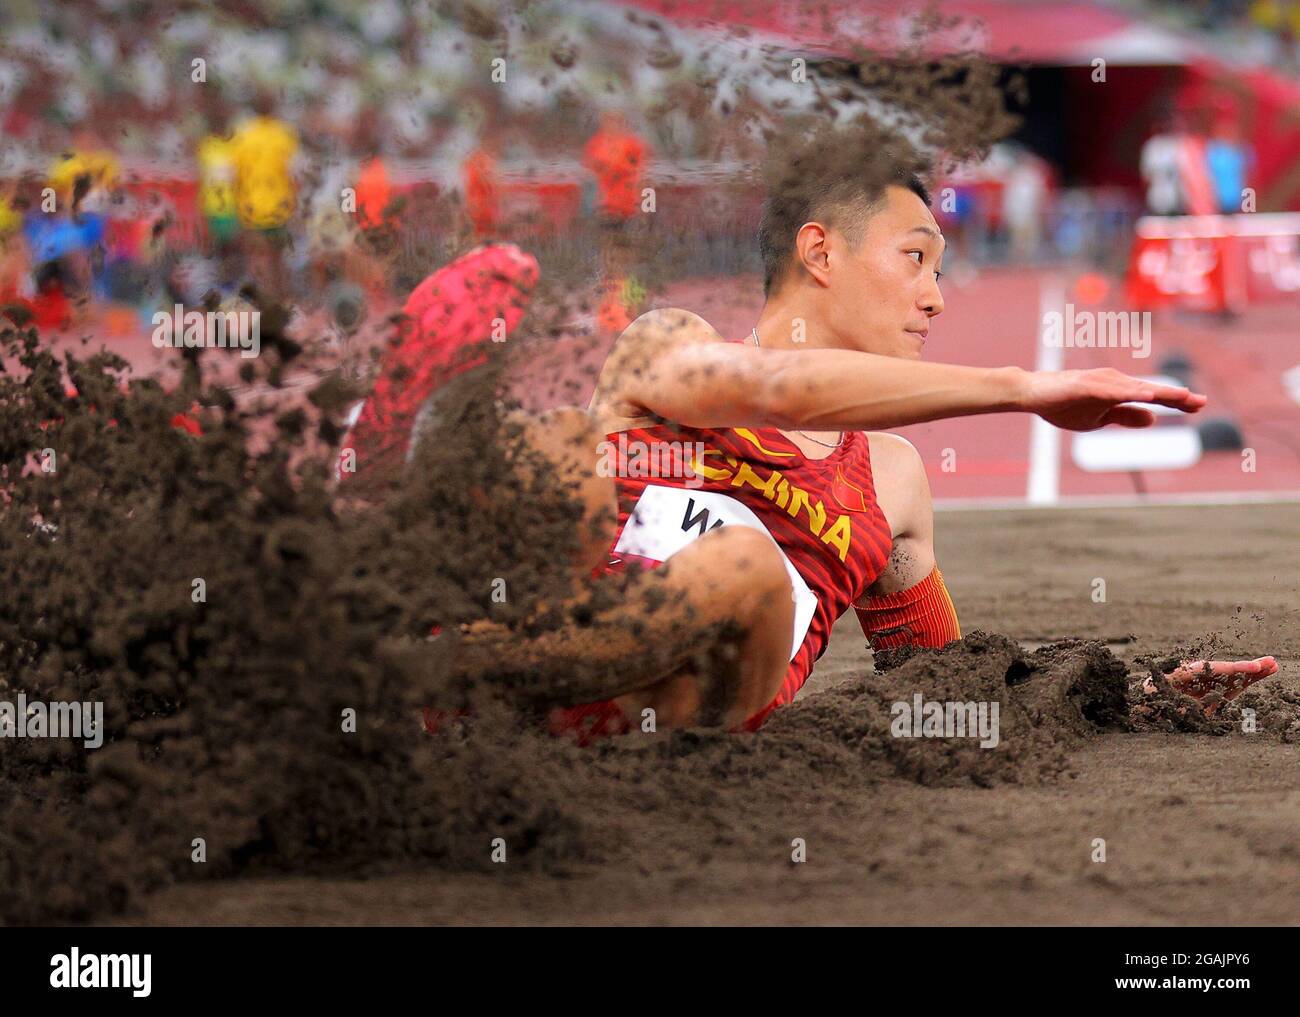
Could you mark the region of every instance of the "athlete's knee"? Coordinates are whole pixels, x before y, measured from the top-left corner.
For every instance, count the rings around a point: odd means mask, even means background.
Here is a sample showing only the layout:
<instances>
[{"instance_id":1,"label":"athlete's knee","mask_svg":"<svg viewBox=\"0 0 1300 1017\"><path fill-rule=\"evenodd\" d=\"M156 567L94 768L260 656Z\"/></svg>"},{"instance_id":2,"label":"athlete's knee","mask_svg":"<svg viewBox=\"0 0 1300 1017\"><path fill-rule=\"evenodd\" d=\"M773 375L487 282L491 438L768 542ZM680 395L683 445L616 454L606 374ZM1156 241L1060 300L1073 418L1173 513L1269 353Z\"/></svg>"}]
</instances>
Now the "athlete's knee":
<instances>
[{"instance_id":1,"label":"athlete's knee","mask_svg":"<svg viewBox=\"0 0 1300 1017\"><path fill-rule=\"evenodd\" d=\"M752 601L756 607L773 598L790 598L791 584L782 553L770 538L751 527L735 525L719 528L708 535L711 540L710 555L719 567L713 575L733 588L737 605Z\"/></svg>"}]
</instances>

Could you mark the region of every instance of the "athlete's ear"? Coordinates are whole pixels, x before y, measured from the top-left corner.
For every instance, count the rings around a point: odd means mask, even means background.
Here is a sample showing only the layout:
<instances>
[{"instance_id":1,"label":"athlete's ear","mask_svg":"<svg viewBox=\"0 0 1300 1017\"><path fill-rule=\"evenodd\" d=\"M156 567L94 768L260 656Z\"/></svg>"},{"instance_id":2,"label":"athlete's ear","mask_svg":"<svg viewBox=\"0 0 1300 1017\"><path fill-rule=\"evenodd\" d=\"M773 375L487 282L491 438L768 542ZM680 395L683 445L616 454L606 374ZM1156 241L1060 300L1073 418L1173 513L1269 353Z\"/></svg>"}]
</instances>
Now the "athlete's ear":
<instances>
[{"instance_id":1,"label":"athlete's ear","mask_svg":"<svg viewBox=\"0 0 1300 1017\"><path fill-rule=\"evenodd\" d=\"M798 261L818 283L824 286L829 286L829 233L827 227L815 221L811 221L802 225L796 236L795 246Z\"/></svg>"}]
</instances>

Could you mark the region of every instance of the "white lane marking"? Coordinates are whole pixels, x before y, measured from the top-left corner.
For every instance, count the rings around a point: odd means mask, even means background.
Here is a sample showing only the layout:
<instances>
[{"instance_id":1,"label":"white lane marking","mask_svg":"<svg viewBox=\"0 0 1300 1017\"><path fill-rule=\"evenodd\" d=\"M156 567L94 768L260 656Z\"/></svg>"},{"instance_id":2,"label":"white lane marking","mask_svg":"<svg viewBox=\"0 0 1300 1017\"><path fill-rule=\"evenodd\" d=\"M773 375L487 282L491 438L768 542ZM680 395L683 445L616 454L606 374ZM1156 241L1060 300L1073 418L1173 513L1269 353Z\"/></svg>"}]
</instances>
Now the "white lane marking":
<instances>
[{"instance_id":1,"label":"white lane marking","mask_svg":"<svg viewBox=\"0 0 1300 1017\"><path fill-rule=\"evenodd\" d=\"M1197 506L1201 507L1247 505L1300 504L1300 490L1282 490L1275 492L1260 492L1256 491L1152 494L1147 496L1109 494L1064 496L1052 505L1027 506L1022 499L1000 497L952 499L935 499L934 507L935 512L992 511L1022 510L1027 508L1060 510L1090 508L1151 508L1181 506Z\"/></svg>"},{"instance_id":2,"label":"white lane marking","mask_svg":"<svg viewBox=\"0 0 1300 1017\"><path fill-rule=\"evenodd\" d=\"M1035 415L1031 423L1028 478L1026 499L1029 505L1053 505L1059 499L1060 460L1060 430ZM1064 286L1061 277L1053 276L1040 282L1040 297L1036 339L1035 371L1060 371L1064 365L1064 347L1045 343L1043 333L1048 312L1062 313L1064 306Z\"/></svg>"}]
</instances>

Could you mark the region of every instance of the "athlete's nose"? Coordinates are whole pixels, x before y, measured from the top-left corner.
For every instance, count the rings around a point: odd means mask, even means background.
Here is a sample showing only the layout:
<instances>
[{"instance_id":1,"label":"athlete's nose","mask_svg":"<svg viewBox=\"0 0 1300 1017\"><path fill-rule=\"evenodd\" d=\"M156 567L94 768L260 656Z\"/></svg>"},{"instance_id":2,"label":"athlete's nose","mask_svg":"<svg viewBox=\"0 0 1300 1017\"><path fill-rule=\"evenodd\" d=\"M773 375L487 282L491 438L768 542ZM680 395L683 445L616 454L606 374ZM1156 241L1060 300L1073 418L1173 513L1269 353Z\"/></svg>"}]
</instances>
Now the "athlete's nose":
<instances>
[{"instance_id":1,"label":"athlete's nose","mask_svg":"<svg viewBox=\"0 0 1300 1017\"><path fill-rule=\"evenodd\" d=\"M932 279L921 294L917 306L924 311L930 318L942 313L945 305L937 279Z\"/></svg>"}]
</instances>

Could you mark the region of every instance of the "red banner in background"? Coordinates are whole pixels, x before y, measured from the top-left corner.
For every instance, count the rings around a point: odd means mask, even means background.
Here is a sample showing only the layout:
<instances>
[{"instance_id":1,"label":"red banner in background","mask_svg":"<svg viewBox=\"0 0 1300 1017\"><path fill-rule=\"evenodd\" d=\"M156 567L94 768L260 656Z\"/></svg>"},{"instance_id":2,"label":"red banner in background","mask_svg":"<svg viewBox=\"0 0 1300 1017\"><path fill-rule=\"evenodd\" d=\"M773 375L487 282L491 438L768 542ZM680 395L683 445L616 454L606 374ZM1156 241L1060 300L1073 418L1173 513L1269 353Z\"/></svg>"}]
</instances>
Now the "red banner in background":
<instances>
[{"instance_id":1,"label":"red banner in background","mask_svg":"<svg viewBox=\"0 0 1300 1017\"><path fill-rule=\"evenodd\" d=\"M1154 309L1169 306L1206 311L1242 310L1247 305L1293 299L1300 293L1300 213L1226 215L1222 216L1150 217L1138 220L1127 282L1130 302L1138 309Z\"/></svg>"},{"instance_id":2,"label":"red banner in background","mask_svg":"<svg viewBox=\"0 0 1300 1017\"><path fill-rule=\"evenodd\" d=\"M1294 298L1300 291L1300 232L1255 236L1241 236L1238 241L1245 264L1246 299L1254 304L1290 297Z\"/></svg>"}]
</instances>

